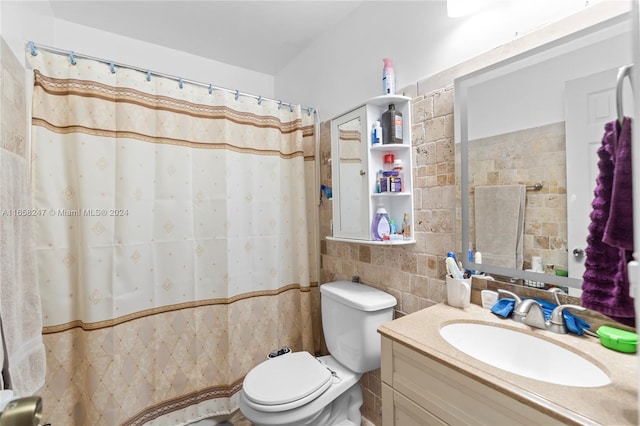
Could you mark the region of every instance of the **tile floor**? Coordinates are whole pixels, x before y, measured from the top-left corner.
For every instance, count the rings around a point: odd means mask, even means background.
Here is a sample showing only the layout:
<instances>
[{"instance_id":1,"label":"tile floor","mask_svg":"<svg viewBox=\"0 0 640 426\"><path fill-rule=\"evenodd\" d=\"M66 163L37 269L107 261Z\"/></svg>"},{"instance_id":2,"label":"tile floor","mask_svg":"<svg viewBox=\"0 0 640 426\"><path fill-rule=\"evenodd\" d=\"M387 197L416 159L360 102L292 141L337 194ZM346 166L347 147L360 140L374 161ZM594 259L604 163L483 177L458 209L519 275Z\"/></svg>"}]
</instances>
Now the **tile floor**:
<instances>
[{"instance_id":1,"label":"tile floor","mask_svg":"<svg viewBox=\"0 0 640 426\"><path fill-rule=\"evenodd\" d=\"M215 425L220 426L253 426L239 411L237 411L227 420L220 423L213 419L204 419L200 421L190 424L190 426L211 426ZM371 422L363 417L361 422L361 426L376 426Z\"/></svg>"},{"instance_id":2,"label":"tile floor","mask_svg":"<svg viewBox=\"0 0 640 426\"><path fill-rule=\"evenodd\" d=\"M253 426L238 410L232 414L229 418L225 420L221 418L219 419L213 418L209 418L198 421L190 424L190 426L212 426L216 425L221 426Z\"/></svg>"}]
</instances>

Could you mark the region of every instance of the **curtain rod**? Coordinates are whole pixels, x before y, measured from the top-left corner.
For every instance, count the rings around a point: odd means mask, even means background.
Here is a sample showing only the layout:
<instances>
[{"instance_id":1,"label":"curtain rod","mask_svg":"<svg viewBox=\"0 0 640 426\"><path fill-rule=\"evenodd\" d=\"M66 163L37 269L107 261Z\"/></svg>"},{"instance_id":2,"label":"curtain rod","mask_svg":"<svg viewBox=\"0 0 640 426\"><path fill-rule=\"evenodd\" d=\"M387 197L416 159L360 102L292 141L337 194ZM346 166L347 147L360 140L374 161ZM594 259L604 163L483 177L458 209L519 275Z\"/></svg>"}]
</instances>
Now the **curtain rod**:
<instances>
[{"instance_id":1,"label":"curtain rod","mask_svg":"<svg viewBox=\"0 0 640 426\"><path fill-rule=\"evenodd\" d=\"M223 91L234 94L236 99L240 96L248 97L256 99L259 105L264 101L278 103L279 108L283 106L288 106L291 112L295 104L282 102L282 101L243 92L213 85L168 74L138 67L98 58L83 54L78 54L73 51L69 51L45 45L39 44L29 41L27 46L32 56L37 56L37 49L60 55L69 56L71 64L75 65L75 59L78 58L93 60L108 65L113 73L115 73L115 67L124 68L141 72L146 74L149 82L152 75L171 79L177 81L181 89L185 83L208 88L210 94L215 90ZM314 112L318 113L314 108L310 107L301 106L301 109L306 111L309 116Z\"/></svg>"}]
</instances>

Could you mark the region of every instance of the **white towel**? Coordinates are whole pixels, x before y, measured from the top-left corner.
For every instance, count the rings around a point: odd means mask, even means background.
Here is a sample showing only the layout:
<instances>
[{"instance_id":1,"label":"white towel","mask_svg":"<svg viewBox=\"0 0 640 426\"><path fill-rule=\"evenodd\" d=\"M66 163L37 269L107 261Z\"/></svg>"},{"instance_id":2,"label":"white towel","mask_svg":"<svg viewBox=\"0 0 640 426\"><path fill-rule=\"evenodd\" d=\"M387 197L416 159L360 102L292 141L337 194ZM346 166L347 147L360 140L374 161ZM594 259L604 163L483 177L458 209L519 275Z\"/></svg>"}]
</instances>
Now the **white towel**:
<instances>
[{"instance_id":1,"label":"white towel","mask_svg":"<svg viewBox=\"0 0 640 426\"><path fill-rule=\"evenodd\" d=\"M0 246L0 311L12 388L16 397L31 396L44 385L46 366L46 356L42 336L42 316L40 295L37 280L32 216L17 214L21 210L24 214L31 206L27 160L5 149L0 149Z\"/></svg>"},{"instance_id":2,"label":"white towel","mask_svg":"<svg viewBox=\"0 0 640 426\"><path fill-rule=\"evenodd\" d=\"M501 185L497 186L476 186L474 190L475 212L475 231L476 251L482 253L483 264L508 268L522 269L523 261L524 219L526 189L525 185Z\"/></svg>"}]
</instances>

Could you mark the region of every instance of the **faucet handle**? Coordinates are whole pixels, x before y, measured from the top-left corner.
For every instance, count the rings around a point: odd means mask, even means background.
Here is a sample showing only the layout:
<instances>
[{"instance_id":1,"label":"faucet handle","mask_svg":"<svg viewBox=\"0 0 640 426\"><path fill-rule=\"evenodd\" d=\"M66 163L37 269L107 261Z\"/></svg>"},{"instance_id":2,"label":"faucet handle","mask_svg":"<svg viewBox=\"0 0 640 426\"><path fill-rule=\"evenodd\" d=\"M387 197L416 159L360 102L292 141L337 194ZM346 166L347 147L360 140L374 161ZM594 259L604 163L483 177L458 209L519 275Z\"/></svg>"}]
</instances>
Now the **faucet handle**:
<instances>
[{"instance_id":1,"label":"faucet handle","mask_svg":"<svg viewBox=\"0 0 640 426\"><path fill-rule=\"evenodd\" d=\"M562 314L565 309L574 309L578 311L583 311L587 310L583 307L578 305L566 304L568 305L560 305L555 308L554 309L551 314L550 321L552 324L563 325L564 323L564 318Z\"/></svg>"},{"instance_id":2,"label":"faucet handle","mask_svg":"<svg viewBox=\"0 0 640 426\"><path fill-rule=\"evenodd\" d=\"M542 306L534 299L526 299L515 307L512 315L514 320L521 322L530 326L542 329L546 329L546 323Z\"/></svg>"},{"instance_id":3,"label":"faucet handle","mask_svg":"<svg viewBox=\"0 0 640 426\"><path fill-rule=\"evenodd\" d=\"M548 290L551 294L552 292L555 299L557 305L561 305L561 303L559 299L559 294L566 294L561 288L557 287L553 287Z\"/></svg>"},{"instance_id":4,"label":"faucet handle","mask_svg":"<svg viewBox=\"0 0 640 426\"><path fill-rule=\"evenodd\" d=\"M520 297L514 293L510 291L502 289L497 289L498 293L503 294L505 294L512 297L515 301L516 306L517 305L521 303L522 303L522 301Z\"/></svg>"}]
</instances>

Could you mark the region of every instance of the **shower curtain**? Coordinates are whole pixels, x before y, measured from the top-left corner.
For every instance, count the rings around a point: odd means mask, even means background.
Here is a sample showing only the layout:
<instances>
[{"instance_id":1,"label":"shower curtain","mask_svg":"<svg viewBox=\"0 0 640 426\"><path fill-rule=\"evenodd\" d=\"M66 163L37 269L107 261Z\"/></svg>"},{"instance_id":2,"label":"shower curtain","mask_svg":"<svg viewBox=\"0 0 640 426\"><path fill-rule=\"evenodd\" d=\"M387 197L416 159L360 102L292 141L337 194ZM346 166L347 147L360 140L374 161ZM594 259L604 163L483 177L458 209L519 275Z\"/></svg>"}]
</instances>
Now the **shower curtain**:
<instances>
[{"instance_id":1,"label":"shower curtain","mask_svg":"<svg viewBox=\"0 0 640 426\"><path fill-rule=\"evenodd\" d=\"M181 424L207 417L224 415L236 409L243 376L272 350L285 346L315 352L319 327L312 319L319 303L317 293L317 223L315 202L314 119L299 107L292 108L186 83L124 68L111 69L106 63L76 58L40 51L37 56L27 55L35 74L32 113L32 164L34 208L42 212L35 221L38 274L43 303L43 332L47 353L47 378L41 393L44 403L44 420L55 425Z\"/></svg>"}]
</instances>

